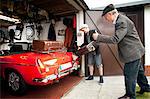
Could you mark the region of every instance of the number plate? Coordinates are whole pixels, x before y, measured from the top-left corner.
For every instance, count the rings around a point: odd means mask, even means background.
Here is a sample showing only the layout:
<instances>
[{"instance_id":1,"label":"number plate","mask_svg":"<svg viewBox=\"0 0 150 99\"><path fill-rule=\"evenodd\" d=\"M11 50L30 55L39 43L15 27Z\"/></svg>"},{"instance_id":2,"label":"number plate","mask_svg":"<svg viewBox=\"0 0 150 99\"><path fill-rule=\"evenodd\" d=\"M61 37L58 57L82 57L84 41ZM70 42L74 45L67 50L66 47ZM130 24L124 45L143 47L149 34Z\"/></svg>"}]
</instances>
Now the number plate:
<instances>
[{"instance_id":1,"label":"number plate","mask_svg":"<svg viewBox=\"0 0 150 99\"><path fill-rule=\"evenodd\" d=\"M68 68L72 67L72 63L70 61L69 63L63 64L60 66L60 70L64 70Z\"/></svg>"}]
</instances>

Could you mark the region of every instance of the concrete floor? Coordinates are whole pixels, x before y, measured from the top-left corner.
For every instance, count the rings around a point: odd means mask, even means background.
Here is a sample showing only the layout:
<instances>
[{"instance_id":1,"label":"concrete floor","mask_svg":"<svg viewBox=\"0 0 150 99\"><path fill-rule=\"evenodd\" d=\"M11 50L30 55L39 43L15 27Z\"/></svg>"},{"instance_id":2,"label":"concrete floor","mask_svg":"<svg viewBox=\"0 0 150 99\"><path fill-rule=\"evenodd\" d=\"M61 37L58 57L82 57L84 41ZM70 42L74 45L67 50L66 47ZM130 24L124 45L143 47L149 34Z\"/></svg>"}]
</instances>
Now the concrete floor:
<instances>
[{"instance_id":1,"label":"concrete floor","mask_svg":"<svg viewBox=\"0 0 150 99\"><path fill-rule=\"evenodd\" d=\"M107 76L105 77L104 78L104 83L100 85L99 83L98 85L99 77L94 77L94 80L90 81L86 81L84 77L81 82L76 86L72 88L69 92L64 95L61 99L119 99L117 98L125 94L124 79L124 77L122 76ZM149 83L150 81L150 77L148 77ZM150 97L148 98L149 99L150 99Z\"/></svg>"}]
</instances>

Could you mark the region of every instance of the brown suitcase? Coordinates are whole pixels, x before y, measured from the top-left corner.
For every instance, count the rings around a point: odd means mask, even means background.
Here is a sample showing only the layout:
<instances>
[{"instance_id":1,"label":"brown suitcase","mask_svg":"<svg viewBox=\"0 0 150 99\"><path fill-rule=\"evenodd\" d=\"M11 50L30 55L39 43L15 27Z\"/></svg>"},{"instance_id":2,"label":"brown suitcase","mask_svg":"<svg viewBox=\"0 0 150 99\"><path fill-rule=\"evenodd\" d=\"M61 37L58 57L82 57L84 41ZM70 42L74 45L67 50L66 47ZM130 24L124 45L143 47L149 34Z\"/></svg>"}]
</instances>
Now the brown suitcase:
<instances>
[{"instance_id":1,"label":"brown suitcase","mask_svg":"<svg viewBox=\"0 0 150 99\"><path fill-rule=\"evenodd\" d=\"M95 44L97 43L93 41L89 43L89 44L82 47L75 53L79 56L86 54L95 50L99 45Z\"/></svg>"},{"instance_id":2,"label":"brown suitcase","mask_svg":"<svg viewBox=\"0 0 150 99\"><path fill-rule=\"evenodd\" d=\"M58 41L54 41L42 40L33 40L33 44L32 47L33 45L33 50L38 51L44 51L55 50L63 48L64 44L63 46L63 42Z\"/></svg>"},{"instance_id":3,"label":"brown suitcase","mask_svg":"<svg viewBox=\"0 0 150 99\"><path fill-rule=\"evenodd\" d=\"M77 55L80 56L86 54L90 52L87 48L88 47L84 46L82 47L77 51Z\"/></svg>"}]
</instances>

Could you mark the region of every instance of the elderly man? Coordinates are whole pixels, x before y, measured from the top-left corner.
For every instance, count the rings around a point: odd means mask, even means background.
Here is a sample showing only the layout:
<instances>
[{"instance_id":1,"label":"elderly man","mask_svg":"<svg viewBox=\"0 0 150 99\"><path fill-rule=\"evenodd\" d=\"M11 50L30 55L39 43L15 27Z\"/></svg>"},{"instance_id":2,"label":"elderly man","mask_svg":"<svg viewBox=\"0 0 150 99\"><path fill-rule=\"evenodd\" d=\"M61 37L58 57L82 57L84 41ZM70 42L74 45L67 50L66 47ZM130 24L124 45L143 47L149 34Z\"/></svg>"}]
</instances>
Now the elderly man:
<instances>
[{"instance_id":1,"label":"elderly man","mask_svg":"<svg viewBox=\"0 0 150 99\"><path fill-rule=\"evenodd\" d=\"M118 12L115 8L113 4L109 4L111 5L106 6L103 11L102 16L104 18L108 21L115 25L115 32L113 36L104 35L100 34L97 33L93 34L93 39L97 41L93 43L94 46L94 43L98 43L102 42L105 43L118 44L118 51L120 60L124 63L125 63L124 68L125 85L126 91L125 95L117 99L136 99L135 88L136 90L136 82L137 82L141 89L139 93L143 94L145 92L150 92L150 87L147 80L146 75L145 77L143 67L141 63L141 58L144 54L144 47L140 39L137 31L135 27L133 22L127 17L119 13Z\"/></svg>"}]
</instances>

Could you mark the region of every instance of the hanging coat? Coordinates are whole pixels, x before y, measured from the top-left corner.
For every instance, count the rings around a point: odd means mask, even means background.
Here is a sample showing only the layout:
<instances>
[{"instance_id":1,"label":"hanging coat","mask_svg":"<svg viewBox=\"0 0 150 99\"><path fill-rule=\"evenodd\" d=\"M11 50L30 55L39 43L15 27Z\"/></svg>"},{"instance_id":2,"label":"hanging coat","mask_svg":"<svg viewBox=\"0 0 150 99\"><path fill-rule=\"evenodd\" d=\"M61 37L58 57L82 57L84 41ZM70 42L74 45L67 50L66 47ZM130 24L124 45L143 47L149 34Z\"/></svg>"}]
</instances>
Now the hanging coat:
<instances>
[{"instance_id":1,"label":"hanging coat","mask_svg":"<svg viewBox=\"0 0 150 99\"><path fill-rule=\"evenodd\" d=\"M54 27L52 23L51 24L49 30L48 36L48 40L55 41L56 41L56 36Z\"/></svg>"},{"instance_id":2,"label":"hanging coat","mask_svg":"<svg viewBox=\"0 0 150 99\"><path fill-rule=\"evenodd\" d=\"M73 29L69 27L67 27L65 31L66 35L65 34L65 39L64 46L68 48L72 45L71 44L73 36Z\"/></svg>"}]
</instances>

